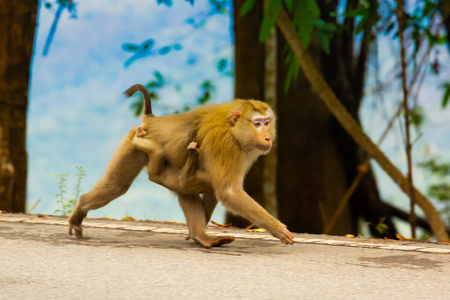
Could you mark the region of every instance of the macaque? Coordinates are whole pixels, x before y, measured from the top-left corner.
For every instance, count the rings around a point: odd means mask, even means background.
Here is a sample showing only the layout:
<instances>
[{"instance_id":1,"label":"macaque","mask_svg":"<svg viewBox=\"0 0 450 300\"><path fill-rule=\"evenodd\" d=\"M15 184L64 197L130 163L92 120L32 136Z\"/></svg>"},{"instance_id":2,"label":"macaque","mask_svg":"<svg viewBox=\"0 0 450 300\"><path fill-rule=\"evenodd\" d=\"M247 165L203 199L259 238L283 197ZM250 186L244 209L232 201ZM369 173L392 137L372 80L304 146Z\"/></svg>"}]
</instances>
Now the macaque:
<instances>
[{"instance_id":1,"label":"macaque","mask_svg":"<svg viewBox=\"0 0 450 300\"><path fill-rule=\"evenodd\" d=\"M135 127L126 135L111 159L104 176L89 193L82 195L69 220L69 233L74 229L77 237L82 238L82 221L89 211L103 206L126 192L142 168L146 165L150 179L176 192L187 222L190 237L205 247L218 246L234 241L234 236L220 237L209 236L206 232L206 226L218 201L222 203L228 210L247 219L257 226L263 227L286 244L294 244L293 236L286 226L269 214L243 190L244 177L251 166L259 156L268 153L275 137L275 115L267 104L256 100L234 100L228 103L203 106L184 114L156 117L151 113L150 99L146 100L146 89L134 86L127 91L128 96L139 90L144 94L144 117L139 132Z\"/></svg>"}]
</instances>

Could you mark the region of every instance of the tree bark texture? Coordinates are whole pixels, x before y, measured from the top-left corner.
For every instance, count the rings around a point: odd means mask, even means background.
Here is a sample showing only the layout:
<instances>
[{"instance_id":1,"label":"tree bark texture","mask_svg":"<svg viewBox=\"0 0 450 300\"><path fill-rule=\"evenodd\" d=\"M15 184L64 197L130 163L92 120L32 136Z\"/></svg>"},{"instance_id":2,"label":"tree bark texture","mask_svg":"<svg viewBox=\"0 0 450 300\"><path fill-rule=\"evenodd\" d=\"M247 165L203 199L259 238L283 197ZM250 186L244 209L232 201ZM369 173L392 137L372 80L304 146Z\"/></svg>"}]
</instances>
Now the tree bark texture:
<instances>
[{"instance_id":1,"label":"tree bark texture","mask_svg":"<svg viewBox=\"0 0 450 300\"><path fill-rule=\"evenodd\" d=\"M0 0L0 210L15 212L21 212L25 211L26 197L27 170L26 133L26 124L30 70L38 6L38 0L23 0L19 1L5 0Z\"/></svg>"}]
</instances>

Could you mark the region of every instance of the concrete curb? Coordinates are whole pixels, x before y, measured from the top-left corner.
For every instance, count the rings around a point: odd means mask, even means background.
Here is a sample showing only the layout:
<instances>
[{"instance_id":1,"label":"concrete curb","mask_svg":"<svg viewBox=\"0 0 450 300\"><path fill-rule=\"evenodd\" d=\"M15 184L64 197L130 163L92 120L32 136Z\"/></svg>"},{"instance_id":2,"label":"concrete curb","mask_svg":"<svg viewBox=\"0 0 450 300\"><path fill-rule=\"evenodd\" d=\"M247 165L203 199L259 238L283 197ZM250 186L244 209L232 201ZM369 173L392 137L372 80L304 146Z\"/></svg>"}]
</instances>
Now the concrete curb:
<instances>
[{"instance_id":1,"label":"concrete curb","mask_svg":"<svg viewBox=\"0 0 450 300\"><path fill-rule=\"evenodd\" d=\"M450 254L450 245L439 245L440 247L433 246L433 244L425 245L415 243L414 245L397 245L398 241L392 241L396 243L375 243L360 241L352 241L336 239L330 239L324 236L324 238L306 238L298 236L294 239L296 243L305 244L312 244L356 247L377 249L394 250L416 252L421 252L439 254ZM188 230L181 228L177 229L166 227L162 227L139 225L116 224L87 219L83 222L83 226L86 227L124 230L146 232L144 231L171 234L188 234ZM67 221L40 218L18 217L4 216L0 215L0 222L13 222L54 225L58 225L67 226ZM278 241L279 240L267 234L243 232L244 233L233 232L232 235L238 238ZM213 235L219 236L222 235L230 235L230 233L225 233L212 231Z\"/></svg>"}]
</instances>

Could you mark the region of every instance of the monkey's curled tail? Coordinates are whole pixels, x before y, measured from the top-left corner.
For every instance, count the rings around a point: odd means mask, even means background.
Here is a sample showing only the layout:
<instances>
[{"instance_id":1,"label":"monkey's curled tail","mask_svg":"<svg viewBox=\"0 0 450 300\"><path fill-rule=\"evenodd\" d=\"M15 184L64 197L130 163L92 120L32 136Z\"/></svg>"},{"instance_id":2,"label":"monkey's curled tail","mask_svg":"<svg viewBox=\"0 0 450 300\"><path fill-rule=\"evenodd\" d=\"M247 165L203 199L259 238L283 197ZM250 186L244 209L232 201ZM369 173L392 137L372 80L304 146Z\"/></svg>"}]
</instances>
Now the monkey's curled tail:
<instances>
[{"instance_id":1,"label":"monkey's curled tail","mask_svg":"<svg viewBox=\"0 0 450 300\"><path fill-rule=\"evenodd\" d=\"M148 91L143 85L139 84L135 84L125 91L124 93L128 98L138 91L140 91L143 97L144 101L144 115L149 116L153 116L151 106L151 99Z\"/></svg>"}]
</instances>

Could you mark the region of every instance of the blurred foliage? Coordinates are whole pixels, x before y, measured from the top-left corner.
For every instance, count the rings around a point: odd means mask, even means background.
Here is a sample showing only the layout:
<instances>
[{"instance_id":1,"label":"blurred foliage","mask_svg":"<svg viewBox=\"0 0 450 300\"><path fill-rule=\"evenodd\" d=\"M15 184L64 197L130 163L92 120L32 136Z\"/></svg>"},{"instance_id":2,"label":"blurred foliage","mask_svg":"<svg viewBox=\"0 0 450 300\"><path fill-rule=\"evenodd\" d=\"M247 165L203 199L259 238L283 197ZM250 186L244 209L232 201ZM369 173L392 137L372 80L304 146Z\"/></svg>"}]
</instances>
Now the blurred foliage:
<instances>
[{"instance_id":1,"label":"blurred foliage","mask_svg":"<svg viewBox=\"0 0 450 300\"><path fill-rule=\"evenodd\" d=\"M186 33L182 36L177 38L175 43L163 46L155 49L156 39L148 39L140 44L128 43L122 44L122 50L134 54L123 65L127 67L136 60L141 58L162 55L166 55L175 51L183 50L183 41L190 36L193 32L203 30L208 31L205 27L210 18L216 15L227 16L230 10L231 0L210 0L208 10L199 12L187 19L185 23L191 26L193 31ZM207 79L200 84L201 94L197 98L196 103L188 102L180 105L183 109L179 109L160 103L159 106L167 113L181 113L189 111L198 105L202 105L211 101L214 93L217 89L213 82L213 79ZM154 72L156 79L144 85L148 90L152 100L158 100L160 89L172 86L178 92L182 92L183 88L181 84L174 80L164 80L160 70ZM234 68L234 64L231 57L220 57L216 64L217 71L220 76L233 76ZM136 116L140 116L143 110L143 102L142 95L137 93L135 100L131 103L130 107ZM204 58L194 52L189 54L186 65L196 65ZM170 7L173 5L172 0L158 0L158 3ZM195 1L187 1L193 5Z\"/></svg>"},{"instance_id":2,"label":"blurred foliage","mask_svg":"<svg viewBox=\"0 0 450 300\"><path fill-rule=\"evenodd\" d=\"M178 51L182 49L181 45L177 43L172 45L168 45L155 49L153 47L155 43L155 39L148 39L141 43L142 44L126 43L122 44L122 48L124 51L133 53L133 55L124 63L124 67L128 67L135 61L143 57L158 55L165 55L169 53L173 50Z\"/></svg>"},{"instance_id":3,"label":"blurred foliage","mask_svg":"<svg viewBox=\"0 0 450 300\"><path fill-rule=\"evenodd\" d=\"M382 218L381 218L379 222L375 227L375 228L381 236L382 235L387 235L389 231L389 227L384 223L385 219L384 217Z\"/></svg>"},{"instance_id":4,"label":"blurred foliage","mask_svg":"<svg viewBox=\"0 0 450 300\"><path fill-rule=\"evenodd\" d=\"M444 207L440 211L441 215L443 216L447 223L447 225L450 225L450 163L445 162L441 162L438 157L434 157L430 159L425 161L418 164L418 166L424 169L428 175L428 179L432 182L431 183L428 188L427 194L431 197L444 203Z\"/></svg>"},{"instance_id":5,"label":"blurred foliage","mask_svg":"<svg viewBox=\"0 0 450 300\"><path fill-rule=\"evenodd\" d=\"M417 105L411 109L409 110L409 114L411 121L411 123L415 128L418 133L421 129L425 119L423 107Z\"/></svg>"},{"instance_id":6,"label":"blurred foliage","mask_svg":"<svg viewBox=\"0 0 450 300\"><path fill-rule=\"evenodd\" d=\"M207 103L211 98L211 96L212 92L216 90L216 88L209 80L205 80L201 85L202 94L198 99L198 103L202 105Z\"/></svg>"},{"instance_id":7,"label":"blurred foliage","mask_svg":"<svg viewBox=\"0 0 450 300\"><path fill-rule=\"evenodd\" d=\"M171 7L173 3L173 1L171 0L157 0L158 5L159 4L163 4L167 6L167 7ZM192 5L194 4L194 0L185 0L188 2L192 4Z\"/></svg>"},{"instance_id":8,"label":"blurred foliage","mask_svg":"<svg viewBox=\"0 0 450 300\"><path fill-rule=\"evenodd\" d=\"M213 83L209 80L205 80L200 86L201 93L199 97L197 98L197 102L199 105L203 105L208 103L211 99L212 95L216 90L216 88ZM191 105L185 104L182 110L175 110L174 112L175 114L184 113L192 110L193 108Z\"/></svg>"},{"instance_id":9,"label":"blurred foliage","mask_svg":"<svg viewBox=\"0 0 450 300\"><path fill-rule=\"evenodd\" d=\"M435 157L420 163L417 165L427 171L432 175L436 176L441 179L443 179L448 176L450 175L450 163L443 163L438 161L439 159Z\"/></svg>"},{"instance_id":10,"label":"blurred foliage","mask_svg":"<svg viewBox=\"0 0 450 300\"><path fill-rule=\"evenodd\" d=\"M444 90L444 92L442 100L442 108L446 108L450 99L450 82L445 82L447 83L443 83L442 86Z\"/></svg>"}]
</instances>

